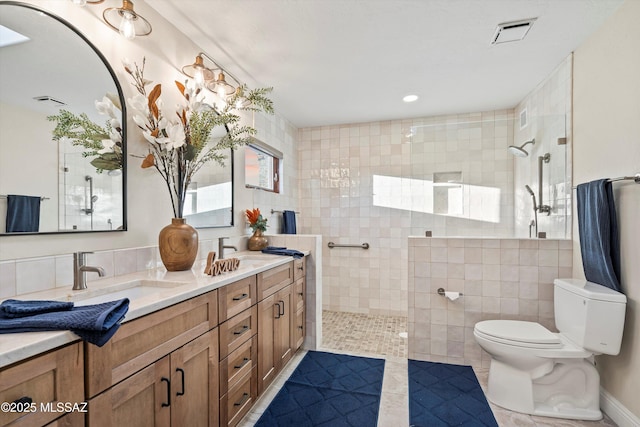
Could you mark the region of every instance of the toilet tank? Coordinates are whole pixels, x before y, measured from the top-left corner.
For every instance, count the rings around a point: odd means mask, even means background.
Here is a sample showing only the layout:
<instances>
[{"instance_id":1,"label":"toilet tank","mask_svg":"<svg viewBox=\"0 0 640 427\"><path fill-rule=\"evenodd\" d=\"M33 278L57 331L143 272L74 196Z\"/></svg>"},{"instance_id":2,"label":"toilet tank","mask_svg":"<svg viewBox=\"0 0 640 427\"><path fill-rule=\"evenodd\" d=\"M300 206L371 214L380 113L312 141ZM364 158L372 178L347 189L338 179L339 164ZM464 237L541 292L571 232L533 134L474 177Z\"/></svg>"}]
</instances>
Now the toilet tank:
<instances>
[{"instance_id":1,"label":"toilet tank","mask_svg":"<svg viewBox=\"0 0 640 427\"><path fill-rule=\"evenodd\" d=\"M556 326L558 330L576 344L583 348L598 354L618 355L623 333L626 304L626 296L609 288L580 279L555 279L554 284L554 305Z\"/></svg>"}]
</instances>

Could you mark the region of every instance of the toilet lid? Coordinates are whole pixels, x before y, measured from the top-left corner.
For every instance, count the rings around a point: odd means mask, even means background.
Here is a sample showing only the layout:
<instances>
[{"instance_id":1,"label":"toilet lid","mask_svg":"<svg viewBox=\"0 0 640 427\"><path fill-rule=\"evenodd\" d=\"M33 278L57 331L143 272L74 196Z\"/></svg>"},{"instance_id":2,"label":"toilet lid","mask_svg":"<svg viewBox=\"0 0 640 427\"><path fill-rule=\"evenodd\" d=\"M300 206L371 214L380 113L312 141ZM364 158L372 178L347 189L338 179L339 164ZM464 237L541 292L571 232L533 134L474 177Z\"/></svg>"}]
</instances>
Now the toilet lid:
<instances>
[{"instance_id":1,"label":"toilet lid","mask_svg":"<svg viewBox=\"0 0 640 427\"><path fill-rule=\"evenodd\" d=\"M534 322L507 320L488 320L479 322L475 325L475 329L486 336L495 338L502 341L510 341L524 345L534 345L537 347L556 347L562 343L558 336L539 324Z\"/></svg>"}]
</instances>

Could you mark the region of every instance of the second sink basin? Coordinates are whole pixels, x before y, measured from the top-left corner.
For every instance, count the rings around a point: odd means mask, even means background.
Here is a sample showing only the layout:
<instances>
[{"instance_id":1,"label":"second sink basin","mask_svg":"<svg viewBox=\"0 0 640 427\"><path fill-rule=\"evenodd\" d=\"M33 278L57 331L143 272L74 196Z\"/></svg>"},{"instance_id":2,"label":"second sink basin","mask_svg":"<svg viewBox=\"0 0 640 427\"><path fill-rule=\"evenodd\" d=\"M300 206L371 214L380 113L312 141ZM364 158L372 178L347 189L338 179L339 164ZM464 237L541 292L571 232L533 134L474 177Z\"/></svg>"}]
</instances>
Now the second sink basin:
<instances>
[{"instance_id":1,"label":"second sink basin","mask_svg":"<svg viewBox=\"0 0 640 427\"><path fill-rule=\"evenodd\" d=\"M88 289L84 291L75 292L67 295L66 300L75 302L78 305L88 305L95 304L127 298L131 300L147 297L154 295L160 295L166 290L185 285L185 283L179 282L170 282L142 279L101 288Z\"/></svg>"}]
</instances>

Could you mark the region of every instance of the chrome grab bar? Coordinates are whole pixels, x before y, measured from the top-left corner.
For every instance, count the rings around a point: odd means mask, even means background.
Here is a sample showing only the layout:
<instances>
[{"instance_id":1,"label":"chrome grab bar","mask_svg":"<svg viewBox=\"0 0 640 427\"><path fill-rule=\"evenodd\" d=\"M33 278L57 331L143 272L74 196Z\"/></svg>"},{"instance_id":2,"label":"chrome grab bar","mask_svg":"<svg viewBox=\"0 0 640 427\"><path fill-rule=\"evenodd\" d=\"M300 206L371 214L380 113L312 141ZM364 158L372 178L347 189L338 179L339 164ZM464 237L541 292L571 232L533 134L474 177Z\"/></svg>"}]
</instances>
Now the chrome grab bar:
<instances>
[{"instance_id":1,"label":"chrome grab bar","mask_svg":"<svg viewBox=\"0 0 640 427\"><path fill-rule=\"evenodd\" d=\"M359 245L355 244L335 244L334 242L330 242L329 241L328 246L330 249L338 247L342 247L361 248L367 250L371 246L367 243L363 243Z\"/></svg>"}]
</instances>

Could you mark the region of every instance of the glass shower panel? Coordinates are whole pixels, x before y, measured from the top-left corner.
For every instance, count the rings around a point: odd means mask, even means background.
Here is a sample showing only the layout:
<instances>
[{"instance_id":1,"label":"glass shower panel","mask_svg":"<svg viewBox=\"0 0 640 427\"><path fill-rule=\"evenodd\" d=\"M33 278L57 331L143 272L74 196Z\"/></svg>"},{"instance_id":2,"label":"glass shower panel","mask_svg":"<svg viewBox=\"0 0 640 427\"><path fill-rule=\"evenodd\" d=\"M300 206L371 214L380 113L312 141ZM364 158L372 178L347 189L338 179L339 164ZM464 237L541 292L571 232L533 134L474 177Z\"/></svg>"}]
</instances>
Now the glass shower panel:
<instances>
[{"instance_id":1,"label":"glass shower panel","mask_svg":"<svg viewBox=\"0 0 640 427\"><path fill-rule=\"evenodd\" d=\"M513 211L513 159L507 152L507 147L513 144L514 119L512 110L429 118L412 127L410 142L411 146L411 160L410 175L407 181L410 189L411 235L424 235L426 231L431 231L433 236L485 236L508 237L513 235L514 220Z\"/></svg>"}]
</instances>

